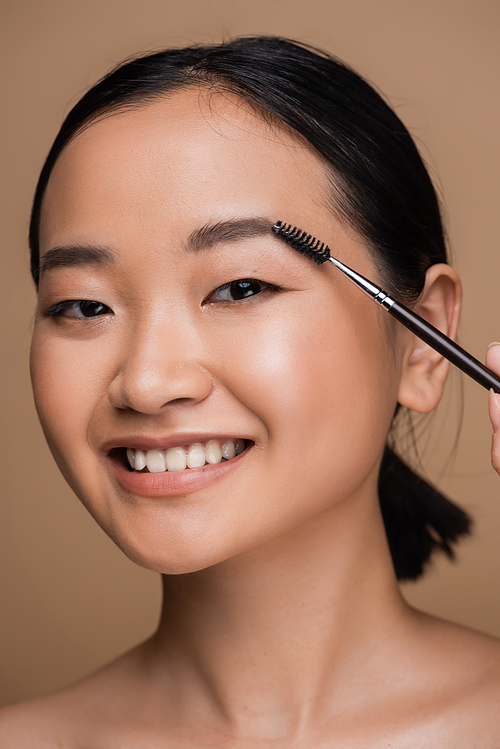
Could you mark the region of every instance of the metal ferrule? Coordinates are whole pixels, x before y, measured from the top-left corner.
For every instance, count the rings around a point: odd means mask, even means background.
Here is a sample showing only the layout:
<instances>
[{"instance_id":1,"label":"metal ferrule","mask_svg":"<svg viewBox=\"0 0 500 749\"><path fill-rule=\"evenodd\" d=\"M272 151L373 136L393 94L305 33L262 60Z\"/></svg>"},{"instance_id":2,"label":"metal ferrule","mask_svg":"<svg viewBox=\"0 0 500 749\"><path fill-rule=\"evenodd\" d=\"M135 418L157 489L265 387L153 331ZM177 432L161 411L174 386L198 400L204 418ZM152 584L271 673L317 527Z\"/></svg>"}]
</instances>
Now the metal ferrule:
<instances>
[{"instance_id":1,"label":"metal ferrule","mask_svg":"<svg viewBox=\"0 0 500 749\"><path fill-rule=\"evenodd\" d=\"M364 277L344 264L340 261L330 256L329 259L334 265L339 270L351 280L369 296L387 310L390 310L396 301L392 298L384 291Z\"/></svg>"},{"instance_id":2,"label":"metal ferrule","mask_svg":"<svg viewBox=\"0 0 500 749\"><path fill-rule=\"evenodd\" d=\"M392 307L395 302L395 300L390 297L387 293L382 290L373 298L382 306L388 310Z\"/></svg>"}]
</instances>

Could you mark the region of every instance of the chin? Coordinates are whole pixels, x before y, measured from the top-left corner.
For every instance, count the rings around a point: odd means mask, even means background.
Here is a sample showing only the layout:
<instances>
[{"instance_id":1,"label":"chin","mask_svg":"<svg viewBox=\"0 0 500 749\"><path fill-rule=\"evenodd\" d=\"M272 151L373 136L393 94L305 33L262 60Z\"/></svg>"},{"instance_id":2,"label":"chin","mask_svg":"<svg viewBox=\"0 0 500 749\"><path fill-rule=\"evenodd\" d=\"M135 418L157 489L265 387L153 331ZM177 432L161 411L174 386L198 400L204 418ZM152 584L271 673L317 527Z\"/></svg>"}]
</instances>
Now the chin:
<instances>
[{"instance_id":1,"label":"chin","mask_svg":"<svg viewBox=\"0 0 500 749\"><path fill-rule=\"evenodd\" d=\"M134 533L129 530L125 531L115 528L111 529L101 526L106 533L129 559L139 566L163 575L180 575L198 572L225 561L233 555L228 548L210 545L208 541L198 534L195 539L187 533L181 538L166 537L162 534L141 533L138 528Z\"/></svg>"}]
</instances>

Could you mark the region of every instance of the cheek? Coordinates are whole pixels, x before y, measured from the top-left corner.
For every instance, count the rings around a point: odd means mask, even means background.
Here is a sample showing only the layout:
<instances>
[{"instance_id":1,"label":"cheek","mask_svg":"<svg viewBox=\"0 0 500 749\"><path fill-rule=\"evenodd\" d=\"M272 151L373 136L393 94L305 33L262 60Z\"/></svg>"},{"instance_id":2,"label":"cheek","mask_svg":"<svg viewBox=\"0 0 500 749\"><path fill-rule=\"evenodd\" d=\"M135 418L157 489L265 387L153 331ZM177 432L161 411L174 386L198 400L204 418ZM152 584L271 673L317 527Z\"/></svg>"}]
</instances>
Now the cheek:
<instances>
[{"instance_id":1,"label":"cheek","mask_svg":"<svg viewBox=\"0 0 500 749\"><path fill-rule=\"evenodd\" d=\"M226 343L231 350L231 368L220 374L230 390L261 420L267 431L262 458L268 469L266 477L271 475L285 497L296 496L298 512L313 510L312 506L299 508L299 495L304 491L327 503L335 496L341 497L354 491L359 482L372 471L383 447L396 402L398 376L396 366L386 369L384 362L393 360L385 329L369 305L370 315L365 322L363 304L360 315L353 315L353 310L343 310L325 301L313 309L291 309L285 317L270 317L260 327L239 338L239 346L226 337ZM228 356L221 353L220 361L228 361ZM323 309L323 314L318 316L317 309Z\"/></svg>"},{"instance_id":2,"label":"cheek","mask_svg":"<svg viewBox=\"0 0 500 749\"><path fill-rule=\"evenodd\" d=\"M35 403L40 420L49 445L59 465L68 479L68 474L64 463L73 463L78 460L78 456L84 454L87 447L87 431L90 419L96 405L106 393L107 363L109 356L109 347L106 351L94 341L82 351L82 343L47 335L35 328L31 349L30 366Z\"/></svg>"}]
</instances>

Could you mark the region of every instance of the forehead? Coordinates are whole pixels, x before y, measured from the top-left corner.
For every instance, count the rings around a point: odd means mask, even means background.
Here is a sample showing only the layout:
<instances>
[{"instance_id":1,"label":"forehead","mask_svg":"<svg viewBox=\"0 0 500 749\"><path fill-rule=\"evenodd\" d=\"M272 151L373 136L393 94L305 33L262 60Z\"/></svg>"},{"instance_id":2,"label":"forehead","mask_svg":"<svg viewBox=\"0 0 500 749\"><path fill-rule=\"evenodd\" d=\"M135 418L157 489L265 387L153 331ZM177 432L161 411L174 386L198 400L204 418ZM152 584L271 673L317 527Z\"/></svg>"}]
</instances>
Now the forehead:
<instances>
[{"instance_id":1,"label":"forehead","mask_svg":"<svg viewBox=\"0 0 500 749\"><path fill-rule=\"evenodd\" d=\"M105 233L127 227L133 222L140 231L160 222L171 227L194 219L198 222L253 212L264 216L275 206L290 215L296 206L309 202L317 208L327 201L327 175L321 157L298 135L294 136L285 128L265 121L251 106L232 95L189 89L135 109L112 113L91 124L65 147L54 167L44 199L40 234L42 251L55 232L72 233L89 220Z\"/></svg>"}]
</instances>

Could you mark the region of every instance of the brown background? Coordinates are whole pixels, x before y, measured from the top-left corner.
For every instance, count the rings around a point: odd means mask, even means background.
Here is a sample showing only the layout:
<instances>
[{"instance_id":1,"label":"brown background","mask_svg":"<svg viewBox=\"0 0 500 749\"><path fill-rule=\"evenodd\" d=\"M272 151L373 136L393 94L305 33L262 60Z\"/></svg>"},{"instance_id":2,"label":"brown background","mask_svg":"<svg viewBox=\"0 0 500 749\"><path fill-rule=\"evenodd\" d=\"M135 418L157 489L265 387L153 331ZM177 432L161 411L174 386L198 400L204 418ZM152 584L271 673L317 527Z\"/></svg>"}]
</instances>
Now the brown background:
<instances>
[{"instance_id":1,"label":"brown background","mask_svg":"<svg viewBox=\"0 0 500 749\"><path fill-rule=\"evenodd\" d=\"M500 338L498 204L500 171L499 144L500 109L498 93L500 4L495 0L176 0L2 0L0 8L1 93L5 120L0 142L3 154L1 212L1 281L3 378L0 389L5 415L2 432L3 495L0 510L1 599L0 620L0 702L9 702L58 688L94 669L152 632L159 612L159 581L156 575L135 567L104 536L63 482L44 443L31 401L27 365L34 293L28 274L27 245L28 212L37 174L63 116L81 93L118 61L134 52L199 41L217 41L230 35L268 33L294 37L333 51L378 85L413 132L442 193L455 264L464 279L465 305L461 334L461 343L481 359L489 342ZM441 478L440 484L474 514L477 522L475 537L462 545L457 566L440 559L423 582L404 588L409 600L426 610L500 636L500 482L489 466L490 425L487 418L485 390L464 381L464 425L455 457L445 467L459 419L461 376L452 376L446 397L428 438L426 464L432 476Z\"/></svg>"}]
</instances>

